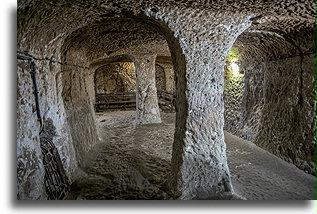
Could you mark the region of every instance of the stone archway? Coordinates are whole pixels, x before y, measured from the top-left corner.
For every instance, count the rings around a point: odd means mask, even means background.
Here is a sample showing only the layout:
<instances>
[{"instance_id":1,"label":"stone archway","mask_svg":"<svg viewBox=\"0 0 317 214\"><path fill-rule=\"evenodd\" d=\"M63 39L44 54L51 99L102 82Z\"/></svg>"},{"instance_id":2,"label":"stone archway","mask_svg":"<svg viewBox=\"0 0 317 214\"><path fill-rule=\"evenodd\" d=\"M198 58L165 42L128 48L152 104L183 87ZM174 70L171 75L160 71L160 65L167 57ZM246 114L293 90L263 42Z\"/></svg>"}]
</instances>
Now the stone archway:
<instances>
[{"instance_id":1,"label":"stone archway","mask_svg":"<svg viewBox=\"0 0 317 214\"><path fill-rule=\"evenodd\" d=\"M167 14L163 20L159 17L156 17L159 13L151 9L147 15L131 16L122 20L127 23L134 19L139 23L153 27L159 30L168 43L171 53L176 78L176 123L172 162L172 173L167 184L171 189L170 193L176 199L192 199L223 198L230 197L233 191L231 186L229 172L227 167L222 129L223 124L222 113L223 106L221 99L222 95L221 78L221 56L215 64L208 61L213 55L213 51L199 41L196 45L198 49L192 49L188 43L194 36L191 25L185 27L181 35L175 36L175 32L180 32L179 28L183 28L182 24L175 20L175 15L173 11L163 11ZM94 120L93 103L93 70L88 63L101 57L100 53L105 53L102 49L93 50L89 41L93 41L88 32L92 32L92 35L105 36L102 23L99 25L87 26L74 31L65 38L61 50L61 70L62 96L68 127L76 153L77 160L80 166L83 158L96 142L97 131ZM225 39L229 41L222 49L226 52L230 45L230 41L235 39L241 30L240 28ZM206 40L207 44L215 42L207 34L201 37L202 41ZM174 26L166 26L168 19L178 24ZM203 20L198 19L196 24L204 26ZM134 54L134 58L141 65L140 57ZM93 46L108 48L114 43L108 45ZM96 31L100 27L101 31L98 35ZM248 23L247 17L243 17L244 21ZM247 26L243 22L242 29ZM192 55L200 56L192 59ZM113 54L108 50L107 55ZM110 21L116 21L113 17ZM155 59L153 56L153 68Z\"/></svg>"},{"instance_id":2,"label":"stone archway","mask_svg":"<svg viewBox=\"0 0 317 214\"><path fill-rule=\"evenodd\" d=\"M222 108L223 110L221 85L222 81L221 58L218 63L214 64L205 60L206 57L212 57L212 50L206 49L202 46L198 49L193 50L188 48L186 43L182 43L175 37L170 29L162 22L142 16L133 17L139 23L155 27L160 30L162 34L168 42L172 57L176 78L176 127L173 151L171 176L168 182L171 188L171 193L176 198L184 199L195 198L231 197L233 191L231 186L229 172L226 162L225 145L223 139L222 122ZM140 55L133 53L131 55L137 70L146 64L143 62L144 54ZM239 34L247 25L243 24L242 29L232 32L232 37L226 37L231 40L230 45ZM190 39L193 35L189 29L184 31L184 36ZM204 57L189 58L191 54ZM230 49L230 46L223 46L224 50ZM188 54L183 54L185 50L189 50ZM203 25L198 19L196 23ZM142 81L147 79L141 76ZM150 12L153 16L157 13ZM145 62L151 62L148 58ZM203 170L197 169L203 166ZM195 171L189 171L189 167ZM207 42L211 42L210 37ZM214 105L209 105L215 101ZM203 36L202 40L207 39ZM129 20L133 19L132 15ZM187 60L185 64L185 57Z\"/></svg>"},{"instance_id":3,"label":"stone archway","mask_svg":"<svg viewBox=\"0 0 317 214\"><path fill-rule=\"evenodd\" d=\"M304 4L299 1L290 6L283 1L262 2L245 7L245 2L227 1L223 2L189 1L176 2L168 0L160 1L141 1L137 4L131 1L118 2L110 1L77 1L70 4L62 0L51 2L35 0L33 1L21 1L18 10L18 34L17 43L18 53L30 57L34 62L37 68L40 101L39 107L34 107L34 102L28 64L19 58L18 67L18 145L17 150L19 171L18 190L20 199L41 199L46 197L42 182L45 174L43 163L40 157L39 135L42 119L49 120L56 129L56 135L52 140L61 156L62 163L71 181L77 176L74 172L81 163L84 156L97 141L93 105L94 101L93 78L94 71L90 64L96 60L126 54L133 55L133 50L138 50L135 59L143 67L139 54L154 58L153 48L158 52L166 47L169 47L175 73L176 91L176 120L171 174L168 179L167 185L174 199L226 199L232 197L233 193L227 161L223 130L224 125L223 80L223 68L225 64L225 58L236 39L244 31L262 31L286 34L304 32L287 41L300 48L298 64L304 65L306 61L311 65L313 57L303 57L306 49L316 51L304 42L298 45L297 41L300 37L307 38L312 37L304 29L313 27L315 22L315 12L313 3ZM291 123L300 122L304 135L296 131L296 139L315 140L311 134L315 127L315 115L311 111L315 103L305 100L305 91L302 86L299 91L302 96L295 103L302 107L293 109ZM299 69L302 74L299 80L301 86L312 80L305 75L304 69ZM287 151L280 147L278 153L289 154L295 161L294 151ZM276 112L272 106L266 110L273 117L275 113L286 114L283 110ZM269 123L263 124L263 134L270 134ZM44 118L37 118L35 108L40 108ZM300 119L301 115L309 118L309 127ZM271 52L278 61L282 52ZM307 147L312 150L309 154L304 152L299 156L315 153L310 143ZM312 87L309 86L309 97L313 97ZM263 43L261 39L256 41L259 46ZM309 169L315 168L312 160ZM278 89L271 93L282 93ZM155 64L150 59L147 64ZM162 47L163 40L168 42ZM274 79L268 79L274 84ZM304 114L300 112L307 108Z\"/></svg>"}]
</instances>

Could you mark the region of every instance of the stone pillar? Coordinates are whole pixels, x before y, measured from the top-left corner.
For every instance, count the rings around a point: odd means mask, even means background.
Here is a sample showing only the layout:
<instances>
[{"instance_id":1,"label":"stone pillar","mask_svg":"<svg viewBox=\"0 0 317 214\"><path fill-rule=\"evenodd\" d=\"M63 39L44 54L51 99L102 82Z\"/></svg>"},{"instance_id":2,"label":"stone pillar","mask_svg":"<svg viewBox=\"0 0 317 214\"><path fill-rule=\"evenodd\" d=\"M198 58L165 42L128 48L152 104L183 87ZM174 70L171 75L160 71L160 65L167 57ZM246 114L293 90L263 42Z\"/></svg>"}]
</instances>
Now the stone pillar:
<instances>
[{"instance_id":1,"label":"stone pillar","mask_svg":"<svg viewBox=\"0 0 317 214\"><path fill-rule=\"evenodd\" d=\"M135 65L136 75L136 124L142 124L161 123L160 113L159 108L157 96L157 92L155 80L155 64L156 54L135 54L131 57Z\"/></svg>"},{"instance_id":2,"label":"stone pillar","mask_svg":"<svg viewBox=\"0 0 317 214\"><path fill-rule=\"evenodd\" d=\"M173 93L175 89L175 85L174 76L173 66L172 65L165 68L164 69L166 77L166 89L167 91Z\"/></svg>"},{"instance_id":3,"label":"stone pillar","mask_svg":"<svg viewBox=\"0 0 317 214\"><path fill-rule=\"evenodd\" d=\"M174 92L175 88L174 74L173 65L174 64L168 63L159 63L159 65L163 67L165 75L166 85L166 91L171 92L171 93Z\"/></svg>"},{"instance_id":4,"label":"stone pillar","mask_svg":"<svg viewBox=\"0 0 317 214\"><path fill-rule=\"evenodd\" d=\"M176 75L176 124L171 169L171 175L167 183L174 198L183 200L194 199L228 199L234 196L227 161L223 129L224 123L224 104L223 95L225 58L237 37L251 25L250 17L237 14L214 13L209 11L189 9L175 10L163 9L154 12L149 11L149 15L166 23L166 25L158 24L162 28L169 43Z\"/></svg>"}]
</instances>

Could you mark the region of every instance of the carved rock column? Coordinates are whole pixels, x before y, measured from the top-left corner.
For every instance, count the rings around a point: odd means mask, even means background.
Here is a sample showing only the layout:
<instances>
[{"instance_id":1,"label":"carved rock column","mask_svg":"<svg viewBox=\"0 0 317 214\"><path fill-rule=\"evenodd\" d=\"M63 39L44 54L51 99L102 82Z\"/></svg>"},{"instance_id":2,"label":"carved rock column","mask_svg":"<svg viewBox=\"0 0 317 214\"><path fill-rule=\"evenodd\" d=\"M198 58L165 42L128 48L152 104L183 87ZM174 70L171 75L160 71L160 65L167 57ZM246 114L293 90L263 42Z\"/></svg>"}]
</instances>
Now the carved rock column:
<instances>
[{"instance_id":1,"label":"carved rock column","mask_svg":"<svg viewBox=\"0 0 317 214\"><path fill-rule=\"evenodd\" d=\"M156 54L135 54L131 57L135 65L136 75L136 124L142 124L161 123L161 120L159 108L157 96L157 91L155 81L155 64Z\"/></svg>"}]
</instances>

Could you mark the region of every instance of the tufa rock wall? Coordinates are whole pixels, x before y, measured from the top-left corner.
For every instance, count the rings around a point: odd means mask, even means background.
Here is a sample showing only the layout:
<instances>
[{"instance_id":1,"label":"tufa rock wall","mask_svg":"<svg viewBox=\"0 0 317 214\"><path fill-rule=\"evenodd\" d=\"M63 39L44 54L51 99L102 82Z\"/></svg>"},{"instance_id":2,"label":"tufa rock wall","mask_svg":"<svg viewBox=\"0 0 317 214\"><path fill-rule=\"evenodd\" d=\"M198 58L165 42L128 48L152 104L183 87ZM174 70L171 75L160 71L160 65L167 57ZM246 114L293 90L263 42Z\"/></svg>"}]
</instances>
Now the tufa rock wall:
<instances>
[{"instance_id":1,"label":"tufa rock wall","mask_svg":"<svg viewBox=\"0 0 317 214\"><path fill-rule=\"evenodd\" d=\"M262 46L254 45L252 53L247 45L243 45L243 34L239 44L239 38L236 46L240 45L241 57L241 63L245 73L244 82L241 86L244 91L243 97L239 96L226 101L226 108L225 115L230 115L225 122L225 128L232 133L251 141L263 148L289 162L294 164L301 169L308 173L315 174L315 60L315 50L314 33L310 28L303 31L278 37L280 38L271 39L271 47L269 42ZM233 89L229 88L226 90L235 93ZM263 35L257 34L260 39ZM235 103L234 108L231 103ZM278 36L273 35L273 38Z\"/></svg>"},{"instance_id":2,"label":"tufa rock wall","mask_svg":"<svg viewBox=\"0 0 317 214\"><path fill-rule=\"evenodd\" d=\"M296 29L300 31L307 27L315 26L315 3L310 1L301 1L275 0L257 4L247 1L185 1L181 2L169 0L134 1L130 0L119 1L103 0L97 2L93 0L70 2L62 0L51 2L36 0L32 1L22 0L18 2L17 45L18 51L25 52L39 59L50 59L35 61L39 72L40 107L44 117L51 120L56 129L56 135L53 139L55 145L58 149L68 176L72 179L78 164L97 140L93 109L94 89L93 75L94 70L88 67L94 60L111 57L119 53L130 54L131 50L140 54L149 53L165 56L171 55L174 67L176 87L176 128L173 148L172 173L168 182L174 199L223 199L233 194L227 162L223 131L224 122L223 115L224 108L223 99L223 70L226 55L236 39L246 29L256 31L260 30L286 33ZM45 199L46 195L43 186L43 169L38 142L39 125L33 108L31 82L27 73L28 66L19 61L18 66L17 154L18 158L18 198L23 199ZM305 90L300 86L302 108L306 109ZM310 114L306 112L297 124L304 127L304 122ZM300 47L303 53L307 53L304 41ZM268 37L254 42L261 45ZM301 149L308 145L310 134ZM252 43L254 39L250 38L245 39ZM166 50L167 42L171 53ZM292 111L299 113L299 107ZM306 38L307 34L297 38ZM267 137L263 142L270 142ZM293 38L293 44L298 40ZM302 78L303 85L306 80Z\"/></svg>"},{"instance_id":3,"label":"tufa rock wall","mask_svg":"<svg viewBox=\"0 0 317 214\"><path fill-rule=\"evenodd\" d=\"M95 73L95 87L96 93L107 93L128 92L135 92L136 82L136 76L135 71L134 64L130 62L126 62L128 63L115 63L106 65L97 69Z\"/></svg>"},{"instance_id":4,"label":"tufa rock wall","mask_svg":"<svg viewBox=\"0 0 317 214\"><path fill-rule=\"evenodd\" d=\"M18 170L17 174L18 180L17 198L22 200L35 199L46 199L47 197L44 185L44 169L42 159L42 152L40 146L40 142L39 133L41 128L36 113L36 108L34 94L34 86L32 82L31 74L30 61L18 60L18 77L17 100L17 162ZM74 148L72 142L71 131L68 123L66 119L67 117L61 95L62 88L60 80L60 64L49 60L35 60L36 77L39 94L39 105L43 121L50 120L55 129L55 135L52 139L55 146L60 154L62 163L66 172L67 177L72 181L74 179L75 173L78 167Z\"/></svg>"},{"instance_id":5,"label":"tufa rock wall","mask_svg":"<svg viewBox=\"0 0 317 214\"><path fill-rule=\"evenodd\" d=\"M167 92L174 93L175 91L175 76L173 68L173 64L171 63L157 62L157 66L158 66L163 69L164 73L164 81L161 82L165 82L165 89L163 90L169 91Z\"/></svg>"},{"instance_id":6,"label":"tufa rock wall","mask_svg":"<svg viewBox=\"0 0 317 214\"><path fill-rule=\"evenodd\" d=\"M87 67L83 64L79 64L88 61L78 46L68 47L66 41L62 47L63 55L62 61L79 66L62 66L62 75L61 79L63 87L62 92L62 97L64 104L68 122L70 129L77 160L79 165L83 165L83 158L98 141L97 135L97 131L94 108L93 107L95 94L94 93L94 70Z\"/></svg>"},{"instance_id":7,"label":"tufa rock wall","mask_svg":"<svg viewBox=\"0 0 317 214\"><path fill-rule=\"evenodd\" d=\"M165 71L163 67L157 64L155 64L155 77L157 90L164 91L166 90L166 78Z\"/></svg>"},{"instance_id":8,"label":"tufa rock wall","mask_svg":"<svg viewBox=\"0 0 317 214\"><path fill-rule=\"evenodd\" d=\"M259 122L258 133L254 142L263 148L287 161L292 163L304 171L315 175L315 119L315 54L307 56L290 58L282 60L272 61L267 64L267 70L263 92L263 103L262 116Z\"/></svg>"}]
</instances>

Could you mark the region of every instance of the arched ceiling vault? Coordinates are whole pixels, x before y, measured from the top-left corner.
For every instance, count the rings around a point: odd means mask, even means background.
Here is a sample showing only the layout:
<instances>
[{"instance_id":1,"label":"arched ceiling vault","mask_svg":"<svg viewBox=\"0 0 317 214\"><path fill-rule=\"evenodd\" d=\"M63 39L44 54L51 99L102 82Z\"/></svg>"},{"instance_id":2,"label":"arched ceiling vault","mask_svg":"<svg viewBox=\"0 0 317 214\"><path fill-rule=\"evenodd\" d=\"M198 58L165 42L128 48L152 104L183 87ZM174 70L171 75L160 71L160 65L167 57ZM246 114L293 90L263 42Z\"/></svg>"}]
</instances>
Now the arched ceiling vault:
<instances>
[{"instance_id":1,"label":"arched ceiling vault","mask_svg":"<svg viewBox=\"0 0 317 214\"><path fill-rule=\"evenodd\" d=\"M274 42L293 32L303 31L315 28L315 3L310 0L241 0L237 1L231 0L212 1L200 0L189 0L185 1L177 0L143 0L139 1L127 0L118 1L102 0L77 0L73 1L59 0L36 0L32 1L22 0L18 2L18 49L29 49L34 48L42 52L56 41L62 40L65 48L77 46L86 52L87 58L91 61L104 58L136 52L151 52L163 56L170 56L167 43L163 36L154 28L128 16L121 16L128 13L137 15L150 8L157 10L162 7L183 8L192 8L206 10L215 13L236 13L249 15L254 13L253 25L238 38L236 44L241 46L252 43L252 47L259 47L265 45L264 52L271 47L269 43ZM291 45L286 41L286 46Z\"/></svg>"}]
</instances>

